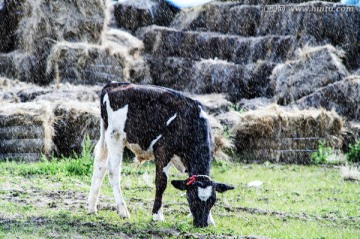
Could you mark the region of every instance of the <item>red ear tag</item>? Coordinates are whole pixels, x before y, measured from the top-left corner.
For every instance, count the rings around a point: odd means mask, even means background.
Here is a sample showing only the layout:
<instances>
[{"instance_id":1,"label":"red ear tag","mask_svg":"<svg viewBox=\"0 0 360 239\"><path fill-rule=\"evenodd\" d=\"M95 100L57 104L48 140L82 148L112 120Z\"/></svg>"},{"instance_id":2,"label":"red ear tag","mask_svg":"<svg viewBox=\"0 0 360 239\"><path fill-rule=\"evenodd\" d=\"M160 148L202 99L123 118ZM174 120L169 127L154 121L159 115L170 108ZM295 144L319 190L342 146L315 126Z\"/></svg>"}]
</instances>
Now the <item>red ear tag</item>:
<instances>
[{"instance_id":1,"label":"red ear tag","mask_svg":"<svg viewBox=\"0 0 360 239\"><path fill-rule=\"evenodd\" d=\"M196 181L196 175L192 175L192 176L185 180L186 182L187 180L186 186L188 186L192 184L192 183Z\"/></svg>"}]
</instances>

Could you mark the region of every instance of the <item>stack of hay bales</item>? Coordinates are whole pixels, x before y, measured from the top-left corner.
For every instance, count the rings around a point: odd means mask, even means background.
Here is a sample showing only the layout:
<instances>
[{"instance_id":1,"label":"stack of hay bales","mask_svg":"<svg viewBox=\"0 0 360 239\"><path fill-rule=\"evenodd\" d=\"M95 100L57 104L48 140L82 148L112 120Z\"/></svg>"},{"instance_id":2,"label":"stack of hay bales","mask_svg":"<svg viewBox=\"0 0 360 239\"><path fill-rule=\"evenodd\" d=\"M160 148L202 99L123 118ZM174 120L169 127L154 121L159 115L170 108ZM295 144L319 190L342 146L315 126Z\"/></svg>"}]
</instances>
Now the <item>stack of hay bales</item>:
<instances>
[{"instance_id":1,"label":"stack of hay bales","mask_svg":"<svg viewBox=\"0 0 360 239\"><path fill-rule=\"evenodd\" d=\"M295 101L314 92L315 90L327 85L341 80L349 74L346 68L342 63L342 59L344 56L343 52L330 45L324 45L326 46L314 47L305 47L297 50L298 59L293 61L289 61L283 64L280 64L275 67L271 76L274 85L276 85L275 90L275 96L279 104L286 105Z\"/></svg>"},{"instance_id":2,"label":"stack of hay bales","mask_svg":"<svg viewBox=\"0 0 360 239\"><path fill-rule=\"evenodd\" d=\"M54 102L53 113L55 117L54 127L56 134L54 138L54 143L57 148L57 155L70 156L81 153L83 143L88 135L93 145L99 138L100 112L98 103L81 102L73 101L67 102Z\"/></svg>"},{"instance_id":3,"label":"stack of hay bales","mask_svg":"<svg viewBox=\"0 0 360 239\"><path fill-rule=\"evenodd\" d=\"M5 104L0 109L0 160L9 159L18 159L26 161L36 161L43 155L50 155L53 149L53 141L54 131L53 127L54 118L50 108L47 104L33 103L21 103L17 104Z\"/></svg>"},{"instance_id":4,"label":"stack of hay bales","mask_svg":"<svg viewBox=\"0 0 360 239\"><path fill-rule=\"evenodd\" d=\"M295 103L299 108L305 109L313 107L318 108L324 108L328 110L335 110L339 114L347 118L346 133L344 136L344 148L347 152L349 144L353 144L355 141L360 139L360 129L359 125L360 115L360 76L353 75L348 77L341 81L336 82L325 87L319 89L312 94L308 96L302 98Z\"/></svg>"},{"instance_id":5,"label":"stack of hay bales","mask_svg":"<svg viewBox=\"0 0 360 239\"><path fill-rule=\"evenodd\" d=\"M71 156L75 153L80 154L82 144L88 134L93 144L99 137L99 99L98 94L101 88L100 86L76 86L69 84L65 84L53 85L49 87L40 87L31 83L27 83L0 77L0 160L9 159L18 159L28 161L34 161L40 159L41 155Z\"/></svg>"},{"instance_id":6,"label":"stack of hay bales","mask_svg":"<svg viewBox=\"0 0 360 239\"><path fill-rule=\"evenodd\" d=\"M240 0L242 1L224 2L214 2L195 8L185 10L176 16L171 26L179 30L190 31L198 31L219 32L229 34L234 34L248 37L253 36L276 35L293 35L302 38L307 38L308 43L322 44L327 43L340 47L345 50L350 60L349 62L352 68L357 68L360 66L359 47L359 36L360 32L359 23L359 11L356 6L340 5L338 0L327 0L327 2L321 2L305 0ZM278 3L282 5L269 6L269 4Z\"/></svg>"},{"instance_id":7,"label":"stack of hay bales","mask_svg":"<svg viewBox=\"0 0 360 239\"><path fill-rule=\"evenodd\" d=\"M319 140L325 141L327 145L337 149L342 147L342 139L343 121L341 117L333 111L317 110L305 110L289 109L285 110L276 105L275 105L251 111L241 114L238 124L231 130L235 137L235 145L241 156L241 159L245 161L258 161L262 162L267 161L276 162L297 163L306 164L310 162L310 157L311 153L317 150Z\"/></svg>"},{"instance_id":8,"label":"stack of hay bales","mask_svg":"<svg viewBox=\"0 0 360 239\"><path fill-rule=\"evenodd\" d=\"M18 25L10 26L16 30L16 44L12 52L8 53L7 57L9 61L7 66L18 70L11 72L6 71L7 67L3 66L1 70L5 70L4 74L9 77L16 78L20 80L42 84L48 83L52 80L52 76L46 74L46 61L53 45L58 41L81 42L97 43L101 41L102 32L105 22L105 6L104 1L100 0L90 1L58 1L36 0L29 0L22 3L21 19L19 19ZM11 15L16 15L18 10L15 8Z\"/></svg>"}]
</instances>

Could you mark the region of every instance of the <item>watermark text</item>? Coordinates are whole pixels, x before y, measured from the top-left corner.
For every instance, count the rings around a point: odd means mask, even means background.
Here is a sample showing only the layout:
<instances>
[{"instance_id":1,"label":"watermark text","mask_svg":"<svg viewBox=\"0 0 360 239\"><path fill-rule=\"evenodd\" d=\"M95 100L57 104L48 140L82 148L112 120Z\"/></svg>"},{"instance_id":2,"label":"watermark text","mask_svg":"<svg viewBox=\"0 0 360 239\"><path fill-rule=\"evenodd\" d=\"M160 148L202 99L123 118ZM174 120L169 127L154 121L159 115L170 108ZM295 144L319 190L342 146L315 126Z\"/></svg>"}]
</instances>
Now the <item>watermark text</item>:
<instances>
[{"instance_id":1,"label":"watermark text","mask_svg":"<svg viewBox=\"0 0 360 239\"><path fill-rule=\"evenodd\" d=\"M340 12L357 12L358 8L354 6L346 6L342 5L340 6L307 6L305 5L301 6L291 5L265 5L263 6L262 7L262 11L265 12L308 12L313 13Z\"/></svg>"}]
</instances>

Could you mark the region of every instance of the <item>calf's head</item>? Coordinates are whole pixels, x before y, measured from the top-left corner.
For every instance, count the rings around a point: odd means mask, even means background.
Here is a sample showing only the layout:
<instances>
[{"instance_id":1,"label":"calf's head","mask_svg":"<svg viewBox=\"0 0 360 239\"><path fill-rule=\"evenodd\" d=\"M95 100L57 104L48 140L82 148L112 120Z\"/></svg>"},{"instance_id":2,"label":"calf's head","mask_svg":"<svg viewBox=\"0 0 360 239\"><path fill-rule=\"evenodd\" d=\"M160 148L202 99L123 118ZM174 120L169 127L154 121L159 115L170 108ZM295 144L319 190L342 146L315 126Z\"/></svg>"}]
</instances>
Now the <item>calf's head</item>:
<instances>
[{"instance_id":1,"label":"calf's head","mask_svg":"<svg viewBox=\"0 0 360 239\"><path fill-rule=\"evenodd\" d=\"M176 188L180 190L186 190L186 196L189 204L190 210L193 216L193 223L195 227L207 227L209 214L212 207L216 201L216 191L222 193L228 190L234 189L234 187L224 184L215 182L211 180L208 176L204 175L194 175L185 180L175 180L171 181L172 185Z\"/></svg>"}]
</instances>

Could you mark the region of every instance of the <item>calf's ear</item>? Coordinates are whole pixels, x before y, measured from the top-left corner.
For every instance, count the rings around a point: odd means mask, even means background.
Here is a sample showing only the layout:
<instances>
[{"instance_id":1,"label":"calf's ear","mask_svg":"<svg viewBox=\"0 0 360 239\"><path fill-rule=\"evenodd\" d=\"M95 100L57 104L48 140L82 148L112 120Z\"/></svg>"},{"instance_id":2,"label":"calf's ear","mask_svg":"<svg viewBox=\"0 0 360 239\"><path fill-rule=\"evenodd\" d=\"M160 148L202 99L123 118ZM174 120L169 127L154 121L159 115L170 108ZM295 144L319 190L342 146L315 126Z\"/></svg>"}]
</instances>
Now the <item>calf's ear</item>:
<instances>
[{"instance_id":1,"label":"calf's ear","mask_svg":"<svg viewBox=\"0 0 360 239\"><path fill-rule=\"evenodd\" d=\"M176 189L182 190L186 190L186 182L183 180L172 180L171 183Z\"/></svg>"},{"instance_id":2,"label":"calf's ear","mask_svg":"<svg viewBox=\"0 0 360 239\"><path fill-rule=\"evenodd\" d=\"M228 190L233 190L234 188L235 187L226 184L220 183L216 183L215 186L215 190L218 192L222 193Z\"/></svg>"}]
</instances>

